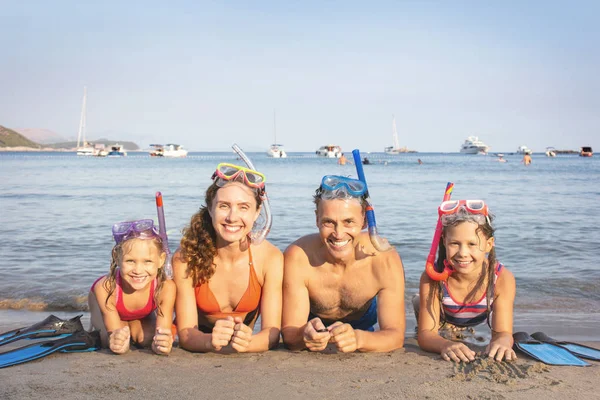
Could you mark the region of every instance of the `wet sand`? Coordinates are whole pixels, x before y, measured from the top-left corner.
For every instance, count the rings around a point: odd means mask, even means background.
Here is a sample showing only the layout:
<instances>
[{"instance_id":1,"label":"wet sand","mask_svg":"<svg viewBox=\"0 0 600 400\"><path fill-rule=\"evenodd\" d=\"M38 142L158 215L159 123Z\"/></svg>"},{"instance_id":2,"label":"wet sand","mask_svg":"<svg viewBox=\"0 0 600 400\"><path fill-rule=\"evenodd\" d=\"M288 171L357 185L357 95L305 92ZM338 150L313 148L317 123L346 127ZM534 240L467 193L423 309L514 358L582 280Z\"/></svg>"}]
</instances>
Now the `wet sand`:
<instances>
[{"instance_id":1,"label":"wet sand","mask_svg":"<svg viewBox=\"0 0 600 400\"><path fill-rule=\"evenodd\" d=\"M437 355L421 351L414 338L408 338L404 349L389 353L365 354L324 354L304 352L291 352L283 348L259 354L242 354L225 356L212 354L196 354L177 348L167 357L154 355L149 350L133 350L122 356L113 355L107 350L89 353L54 354L42 359L0 370L0 399L48 398L75 399L133 398L156 399L208 398L221 399L241 398L256 399L395 399L399 398L422 399L432 398L507 399L572 399L597 398L597 383L600 379L600 362L591 362L591 367L557 367L541 364L522 354L515 363L498 363L485 357L468 364L456 364L444 361ZM600 347L598 342L588 343L593 346ZM0 331L8 330L0 326Z\"/></svg>"}]
</instances>

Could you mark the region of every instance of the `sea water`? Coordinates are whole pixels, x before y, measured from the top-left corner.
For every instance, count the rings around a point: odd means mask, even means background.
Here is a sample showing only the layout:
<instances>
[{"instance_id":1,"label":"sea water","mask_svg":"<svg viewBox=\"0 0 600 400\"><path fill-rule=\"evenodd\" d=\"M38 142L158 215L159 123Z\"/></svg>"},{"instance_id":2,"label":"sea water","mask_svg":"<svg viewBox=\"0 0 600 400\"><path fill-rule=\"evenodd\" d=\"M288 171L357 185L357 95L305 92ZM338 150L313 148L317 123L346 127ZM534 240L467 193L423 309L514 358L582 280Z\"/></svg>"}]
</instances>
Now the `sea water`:
<instances>
[{"instance_id":1,"label":"sea water","mask_svg":"<svg viewBox=\"0 0 600 400\"><path fill-rule=\"evenodd\" d=\"M437 207L442 199L447 182L455 182L453 199L484 199L495 216L497 258L514 273L517 284L515 307L515 330L540 331L574 339L597 339L600 326L600 211L600 159L567 155L551 158L535 154L531 165L524 166L519 155L507 155L505 163L497 162L494 156L430 153L392 155L368 153L372 164L364 166L380 234L388 239L401 255L405 269L407 330L411 331L415 325L410 299L417 291L437 220ZM162 191L170 248L174 251L190 218L203 203L204 193L218 162L242 163L233 152L215 153L192 153L185 159L150 158L146 153L133 153L123 158L78 157L73 153L20 153L0 152L0 321L42 320L33 310L65 315L87 310L87 293L94 280L108 271L113 241L111 231L112 224L119 221L156 217L155 192ZM300 236L316 232L313 195L323 175L336 174L356 177L355 166L339 166L334 159L317 158L313 153L290 153L287 159L270 159L263 153L248 153L256 168L265 173L274 222L268 240L282 250Z\"/></svg>"}]
</instances>

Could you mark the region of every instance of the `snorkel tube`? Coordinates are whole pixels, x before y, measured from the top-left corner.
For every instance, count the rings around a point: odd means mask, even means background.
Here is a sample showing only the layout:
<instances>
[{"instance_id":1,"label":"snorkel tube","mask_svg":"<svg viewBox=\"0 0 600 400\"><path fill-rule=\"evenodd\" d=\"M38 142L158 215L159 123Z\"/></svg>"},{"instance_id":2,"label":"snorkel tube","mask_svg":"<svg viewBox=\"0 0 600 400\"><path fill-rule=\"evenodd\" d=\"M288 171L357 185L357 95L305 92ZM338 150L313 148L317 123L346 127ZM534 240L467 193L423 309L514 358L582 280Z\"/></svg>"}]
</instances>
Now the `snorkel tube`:
<instances>
[{"instance_id":1,"label":"snorkel tube","mask_svg":"<svg viewBox=\"0 0 600 400\"><path fill-rule=\"evenodd\" d=\"M366 189L365 196L365 200L367 204L366 211L366 215L368 224L368 228L370 240L374 247L379 251L384 252L392 249L392 247L387 240L378 235L375 217L374 209L369 195L368 188L362 165L362 163L359 149L352 150L352 152L359 180L363 182Z\"/></svg>"},{"instance_id":2,"label":"snorkel tube","mask_svg":"<svg viewBox=\"0 0 600 400\"><path fill-rule=\"evenodd\" d=\"M442 224L441 215L438 219L431 247L426 263L425 270L430 279L437 281L446 281L453 271L452 269L445 266L443 271L441 272L436 271L435 266L435 258L441 236L443 226ZM443 199L443 201L450 200L451 195L454 185L455 184L448 181Z\"/></svg>"},{"instance_id":3,"label":"snorkel tube","mask_svg":"<svg viewBox=\"0 0 600 400\"><path fill-rule=\"evenodd\" d=\"M168 279L173 279L173 273L171 259L171 255L168 244L168 238L166 230L165 220L163 206L163 201L161 192L156 192L156 203L158 220L159 228L159 235L162 241L163 250L166 254L165 262L163 267L166 275Z\"/></svg>"},{"instance_id":4,"label":"snorkel tube","mask_svg":"<svg viewBox=\"0 0 600 400\"><path fill-rule=\"evenodd\" d=\"M263 228L259 231L250 233L250 236L252 243L257 244L261 243L265 239L269 232L271 228L272 224L272 217L271 213L269 200L265 190L262 191L261 197L263 201L262 206L265 212L265 223ZM232 147L233 149L245 163L249 169L256 170L256 169L250 160L245 154L242 150L237 144L233 144Z\"/></svg>"}]
</instances>

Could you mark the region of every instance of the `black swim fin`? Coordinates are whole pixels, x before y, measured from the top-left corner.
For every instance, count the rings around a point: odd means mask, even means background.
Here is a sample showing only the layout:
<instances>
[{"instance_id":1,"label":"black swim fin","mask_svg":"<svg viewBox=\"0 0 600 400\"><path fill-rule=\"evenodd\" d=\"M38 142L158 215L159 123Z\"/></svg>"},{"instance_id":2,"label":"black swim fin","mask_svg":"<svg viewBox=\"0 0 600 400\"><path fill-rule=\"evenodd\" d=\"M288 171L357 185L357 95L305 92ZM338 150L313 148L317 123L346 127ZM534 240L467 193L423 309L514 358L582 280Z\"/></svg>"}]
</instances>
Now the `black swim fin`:
<instances>
[{"instance_id":1,"label":"black swim fin","mask_svg":"<svg viewBox=\"0 0 600 400\"><path fill-rule=\"evenodd\" d=\"M565 341L559 341L548 336L542 332L537 332L530 335L535 339L542 342L546 343L550 343L564 348L579 357L597 361L600 361L600 350L592 347L582 345L577 343Z\"/></svg>"},{"instance_id":2,"label":"black swim fin","mask_svg":"<svg viewBox=\"0 0 600 400\"><path fill-rule=\"evenodd\" d=\"M27 327L21 328L0 334L0 346L22 339L34 339L69 335L76 332L85 330L80 320L82 314L68 320L63 320L53 315L49 315L47 318L40 322Z\"/></svg>"},{"instance_id":3,"label":"black swim fin","mask_svg":"<svg viewBox=\"0 0 600 400\"><path fill-rule=\"evenodd\" d=\"M35 360L56 352L85 352L94 351L100 348L100 335L99 331L88 332L83 330L67 336L63 338L35 343L0 354L0 368L3 368Z\"/></svg>"}]
</instances>

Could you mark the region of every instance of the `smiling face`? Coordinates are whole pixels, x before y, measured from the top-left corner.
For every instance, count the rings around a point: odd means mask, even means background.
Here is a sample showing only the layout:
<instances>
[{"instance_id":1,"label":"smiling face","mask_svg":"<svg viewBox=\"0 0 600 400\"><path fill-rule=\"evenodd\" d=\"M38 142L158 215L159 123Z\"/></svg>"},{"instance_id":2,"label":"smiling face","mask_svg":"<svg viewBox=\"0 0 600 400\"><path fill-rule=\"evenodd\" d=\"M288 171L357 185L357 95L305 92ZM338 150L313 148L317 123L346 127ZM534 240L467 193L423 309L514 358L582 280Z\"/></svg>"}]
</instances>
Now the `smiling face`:
<instances>
[{"instance_id":1,"label":"smiling face","mask_svg":"<svg viewBox=\"0 0 600 400\"><path fill-rule=\"evenodd\" d=\"M218 189L210 206L209 211L212 221L213 226L217 235L217 240L227 243L237 242L243 240L251 231L256 220L260 214L260 209L257 205L256 195L255 191L243 184L238 182L232 182Z\"/></svg>"},{"instance_id":2,"label":"smiling face","mask_svg":"<svg viewBox=\"0 0 600 400\"><path fill-rule=\"evenodd\" d=\"M158 273L158 269L164 264L167 254L163 252L157 241L153 240L134 238L122 243L122 256L119 263L121 279L134 290L139 290L143 289L151 283L156 277Z\"/></svg>"},{"instance_id":3,"label":"smiling face","mask_svg":"<svg viewBox=\"0 0 600 400\"><path fill-rule=\"evenodd\" d=\"M345 200L339 199L326 200L322 199L319 201L316 212L316 222L322 240L331 256L335 259L346 259L354 255L354 251L355 243L364 225L364 217L363 208L359 199L354 198Z\"/></svg>"},{"instance_id":4,"label":"smiling face","mask_svg":"<svg viewBox=\"0 0 600 400\"><path fill-rule=\"evenodd\" d=\"M451 226L446 227L444 231L443 241L446 249L446 259L453 267L456 272L462 274L479 273L486 258L486 253L490 252L494 243L494 237L487 238L483 233L476 222L470 221L464 221Z\"/></svg>"}]
</instances>

